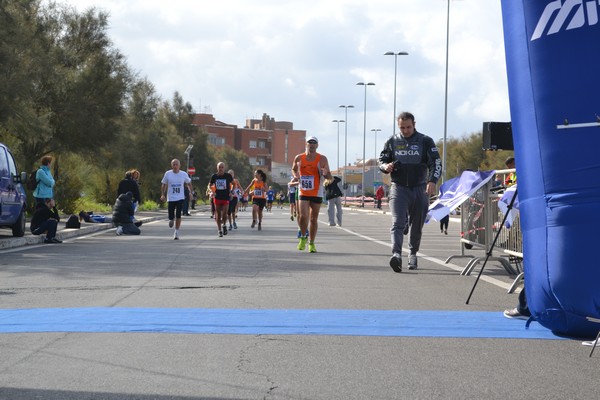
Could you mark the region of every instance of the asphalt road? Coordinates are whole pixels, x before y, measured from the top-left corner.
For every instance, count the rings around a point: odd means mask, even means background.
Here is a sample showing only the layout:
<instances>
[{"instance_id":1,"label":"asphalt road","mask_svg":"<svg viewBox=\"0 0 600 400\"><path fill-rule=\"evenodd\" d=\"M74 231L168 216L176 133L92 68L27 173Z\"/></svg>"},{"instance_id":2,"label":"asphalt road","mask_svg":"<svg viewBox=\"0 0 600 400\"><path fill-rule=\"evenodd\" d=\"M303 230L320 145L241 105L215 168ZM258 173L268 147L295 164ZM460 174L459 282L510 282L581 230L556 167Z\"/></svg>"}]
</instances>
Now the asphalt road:
<instances>
[{"instance_id":1,"label":"asphalt road","mask_svg":"<svg viewBox=\"0 0 600 400\"><path fill-rule=\"evenodd\" d=\"M458 223L452 221L448 236L440 234L437 224L426 225L418 270L394 274L388 265L390 215L346 209L343 227L328 227L322 211L316 254L296 250L296 226L285 209L265 214L262 232L250 228L250 212L240 212L239 229L220 239L208 212L184 218L179 242L173 240L165 218L143 224L140 237L116 236L113 228L70 238L60 245L29 245L0 251L0 399L513 399L585 399L596 398L600 351L588 358L590 348L581 345L581 341L558 338L543 332L532 338L517 338L525 329L525 321L504 319L502 310L516 305L518 295L505 293L513 278L497 263L488 264L469 304L464 304L475 280L459 273L469 259L458 258L446 265L446 257L460 253ZM389 314L416 328L397 330L393 323L376 329ZM272 331L284 326L290 330L278 335ZM478 325L480 313L489 321ZM427 327L418 327L422 320L429 320ZM165 317L164 324L159 326L156 319ZM438 314L430 321L430 311Z\"/></svg>"}]
</instances>

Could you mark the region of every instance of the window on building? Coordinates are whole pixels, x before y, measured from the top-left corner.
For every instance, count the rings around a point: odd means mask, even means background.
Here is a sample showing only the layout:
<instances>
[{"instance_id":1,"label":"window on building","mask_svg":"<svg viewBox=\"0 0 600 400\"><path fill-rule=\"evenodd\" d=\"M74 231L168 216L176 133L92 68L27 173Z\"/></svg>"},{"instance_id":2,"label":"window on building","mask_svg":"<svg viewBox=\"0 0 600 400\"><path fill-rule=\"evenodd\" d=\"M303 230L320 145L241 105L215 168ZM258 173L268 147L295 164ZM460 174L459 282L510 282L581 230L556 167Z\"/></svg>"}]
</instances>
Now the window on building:
<instances>
[{"instance_id":1,"label":"window on building","mask_svg":"<svg viewBox=\"0 0 600 400\"><path fill-rule=\"evenodd\" d=\"M263 157L258 157L256 158L257 164L255 165L258 165L262 166L266 165L266 159Z\"/></svg>"},{"instance_id":2,"label":"window on building","mask_svg":"<svg viewBox=\"0 0 600 400\"><path fill-rule=\"evenodd\" d=\"M250 165L257 165L257 158L255 157L249 157L249 161Z\"/></svg>"},{"instance_id":3,"label":"window on building","mask_svg":"<svg viewBox=\"0 0 600 400\"><path fill-rule=\"evenodd\" d=\"M209 134L208 141L211 144L217 146L224 146L225 144L225 138L219 137L213 134Z\"/></svg>"},{"instance_id":4,"label":"window on building","mask_svg":"<svg viewBox=\"0 0 600 400\"><path fill-rule=\"evenodd\" d=\"M258 148L263 149L265 149L267 147L266 144L266 140L259 140L258 143Z\"/></svg>"},{"instance_id":5,"label":"window on building","mask_svg":"<svg viewBox=\"0 0 600 400\"><path fill-rule=\"evenodd\" d=\"M257 148L257 141L255 140L250 140L249 143L249 148L253 149Z\"/></svg>"}]
</instances>

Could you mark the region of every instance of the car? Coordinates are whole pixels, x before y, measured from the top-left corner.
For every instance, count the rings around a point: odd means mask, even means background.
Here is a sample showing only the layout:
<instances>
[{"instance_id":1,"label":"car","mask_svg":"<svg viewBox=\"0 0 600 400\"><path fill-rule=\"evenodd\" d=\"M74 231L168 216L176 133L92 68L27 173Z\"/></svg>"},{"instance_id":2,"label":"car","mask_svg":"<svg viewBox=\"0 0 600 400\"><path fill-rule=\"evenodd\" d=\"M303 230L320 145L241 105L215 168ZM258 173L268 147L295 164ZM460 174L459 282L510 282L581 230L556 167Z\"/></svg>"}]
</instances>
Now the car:
<instances>
[{"instance_id":1,"label":"car","mask_svg":"<svg viewBox=\"0 0 600 400\"><path fill-rule=\"evenodd\" d=\"M27 205L25 189L23 185L27 178L27 172L17 173L17 168L15 160L9 148L0 142L0 227L11 228L13 236L20 237L24 236L26 227L26 209Z\"/></svg>"}]
</instances>

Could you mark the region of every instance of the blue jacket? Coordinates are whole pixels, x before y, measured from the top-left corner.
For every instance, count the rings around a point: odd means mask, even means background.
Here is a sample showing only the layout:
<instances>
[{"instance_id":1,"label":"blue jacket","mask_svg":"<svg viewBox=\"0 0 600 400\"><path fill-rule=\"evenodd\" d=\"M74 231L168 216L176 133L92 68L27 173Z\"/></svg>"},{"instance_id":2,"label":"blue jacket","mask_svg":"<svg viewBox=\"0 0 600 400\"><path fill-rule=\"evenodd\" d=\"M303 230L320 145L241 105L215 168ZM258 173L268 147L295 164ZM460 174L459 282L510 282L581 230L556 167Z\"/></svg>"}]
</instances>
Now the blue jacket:
<instances>
[{"instance_id":1,"label":"blue jacket","mask_svg":"<svg viewBox=\"0 0 600 400\"><path fill-rule=\"evenodd\" d=\"M55 181L51 174L50 170L48 166L42 165L38 170L36 174L36 180L38 183L36 188L33 193L33 196L37 198L53 198L53 188L55 184Z\"/></svg>"}]
</instances>

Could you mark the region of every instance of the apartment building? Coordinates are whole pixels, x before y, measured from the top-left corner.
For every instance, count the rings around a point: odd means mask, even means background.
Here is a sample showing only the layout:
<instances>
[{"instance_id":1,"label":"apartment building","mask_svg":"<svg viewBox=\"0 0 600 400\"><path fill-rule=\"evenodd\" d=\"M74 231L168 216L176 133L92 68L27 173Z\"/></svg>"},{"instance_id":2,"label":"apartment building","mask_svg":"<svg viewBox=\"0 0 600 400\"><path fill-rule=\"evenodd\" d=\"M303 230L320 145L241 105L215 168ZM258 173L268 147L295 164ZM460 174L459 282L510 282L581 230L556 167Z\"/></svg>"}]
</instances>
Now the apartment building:
<instances>
[{"instance_id":1,"label":"apartment building","mask_svg":"<svg viewBox=\"0 0 600 400\"><path fill-rule=\"evenodd\" d=\"M264 113L261 119L246 119L246 125L242 128L216 120L212 114L194 114L193 124L204 130L208 135L208 142L215 146L229 146L234 149L241 151L248 155L249 161L253 168L262 168L270 173L272 181L283 185L287 183L291 176L291 165L295 156L305 150L306 130L294 130L292 122L278 121Z\"/></svg>"}]
</instances>

